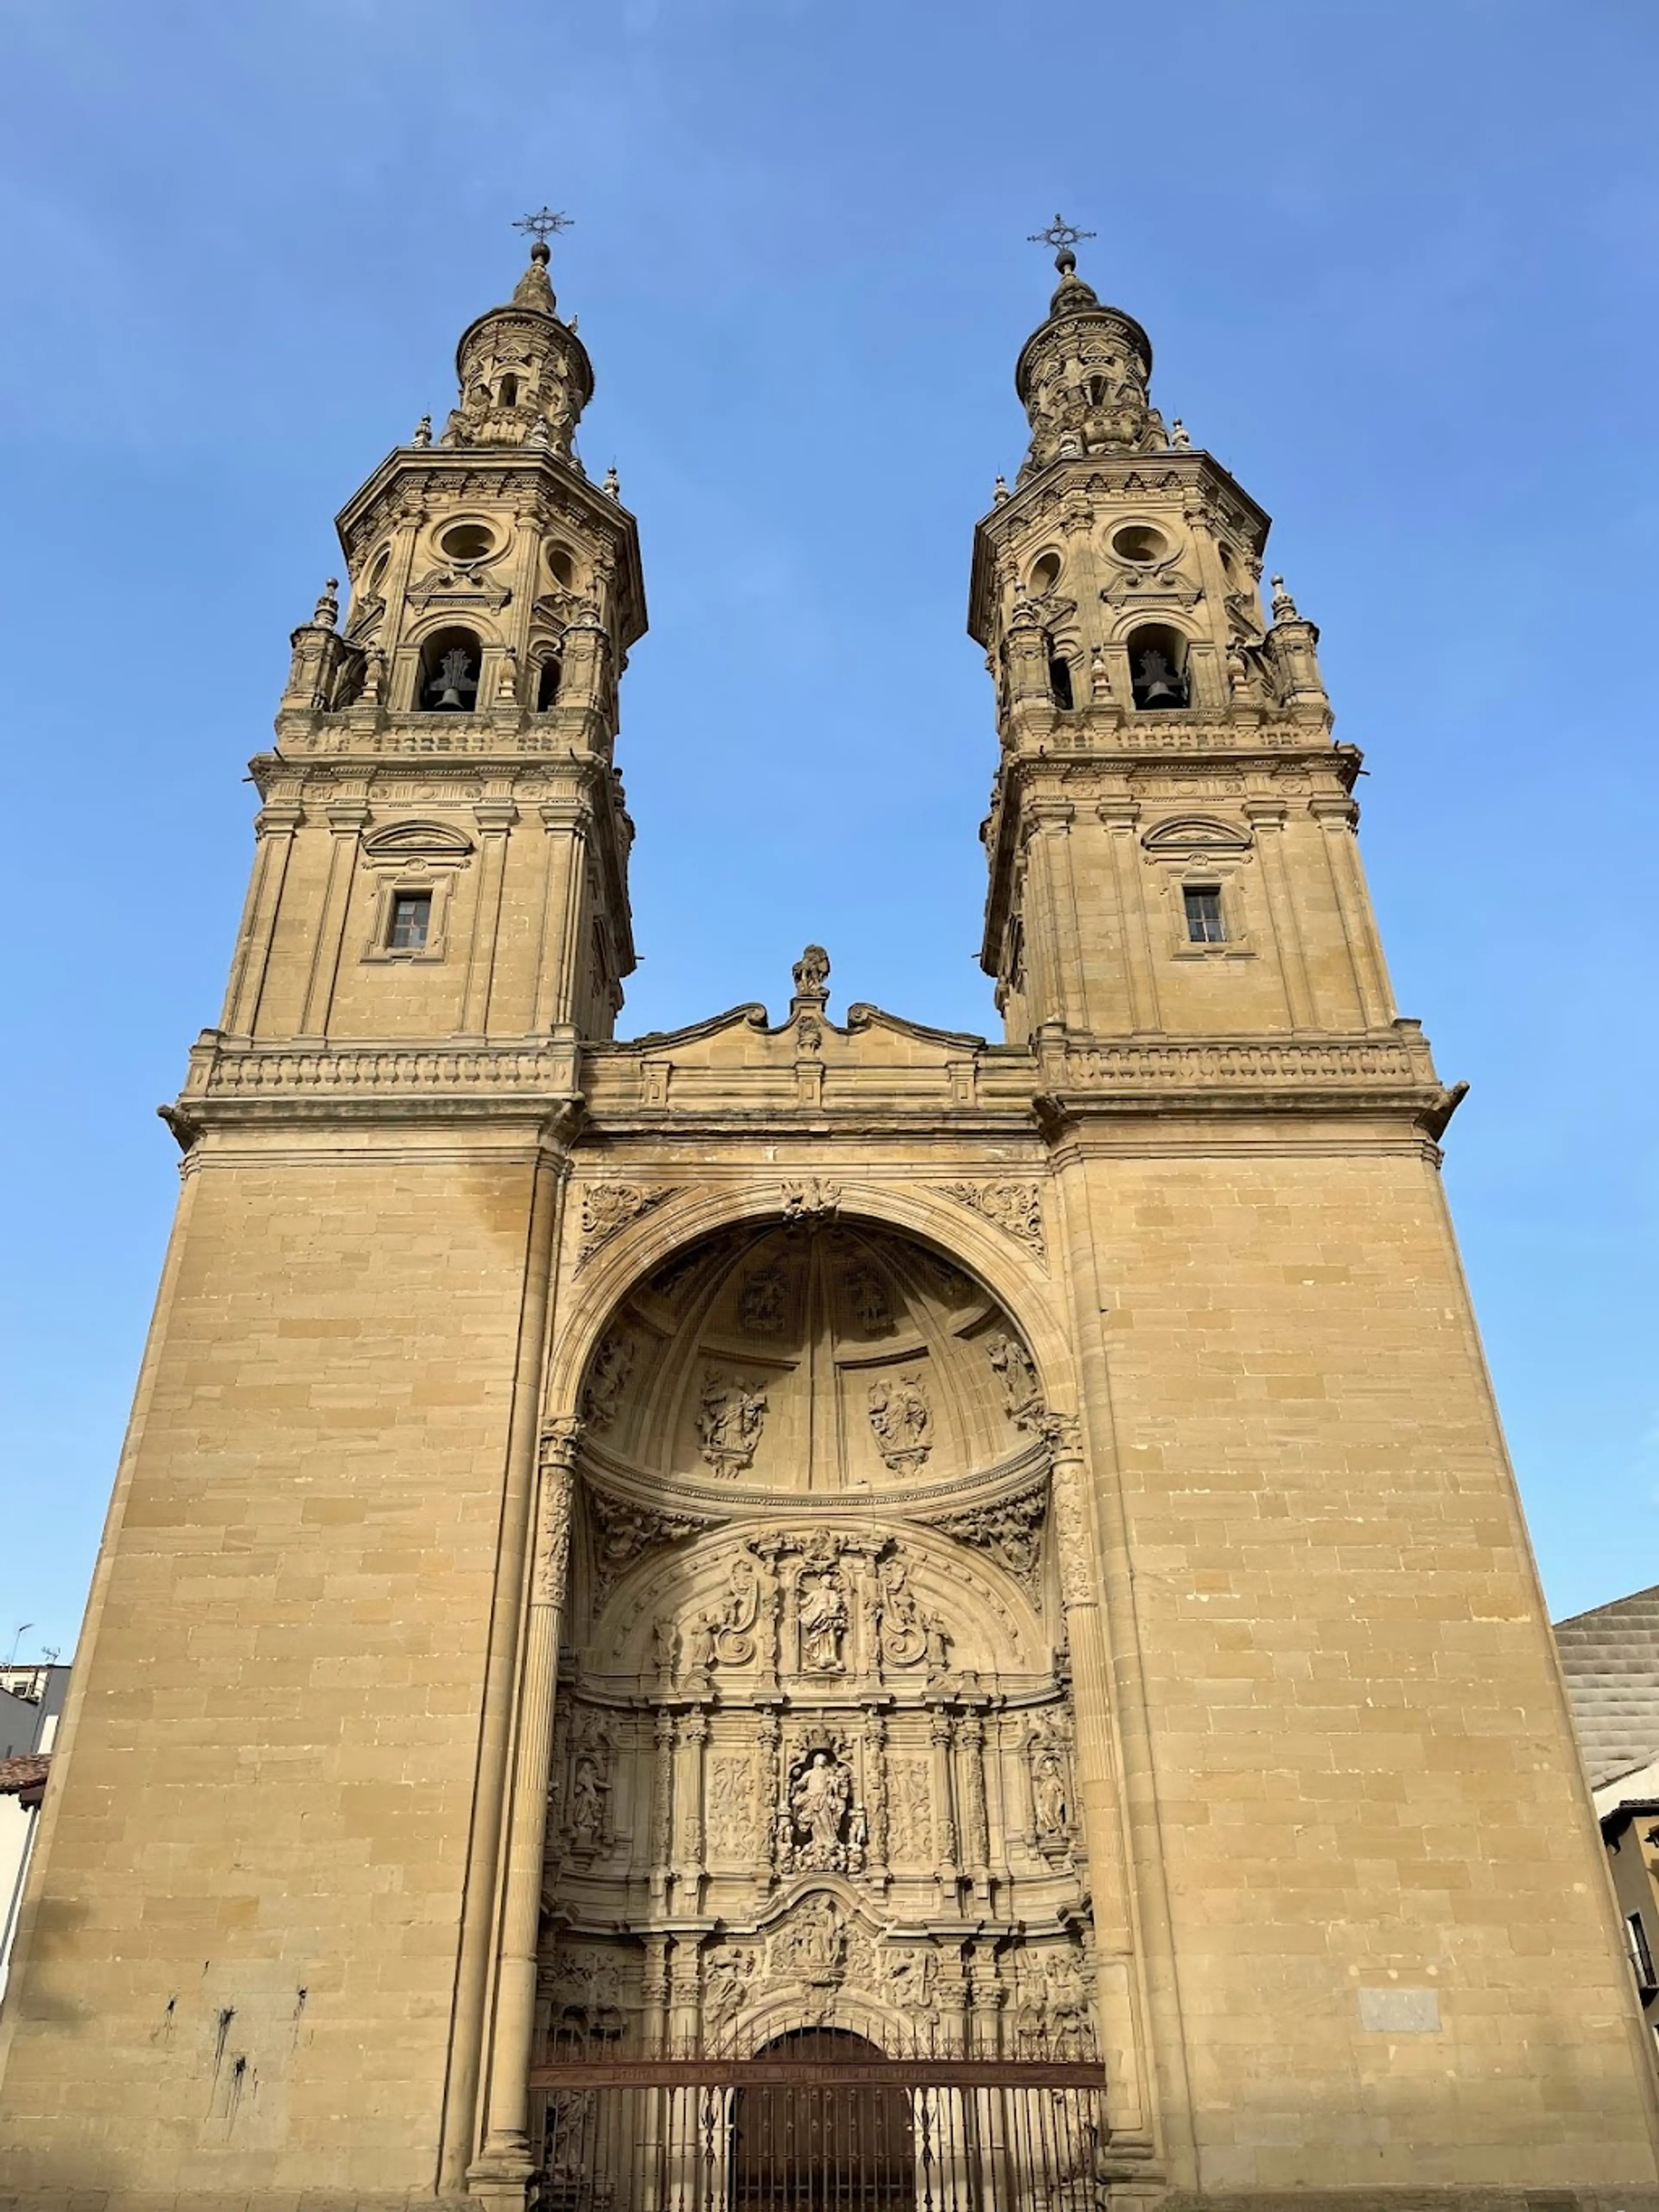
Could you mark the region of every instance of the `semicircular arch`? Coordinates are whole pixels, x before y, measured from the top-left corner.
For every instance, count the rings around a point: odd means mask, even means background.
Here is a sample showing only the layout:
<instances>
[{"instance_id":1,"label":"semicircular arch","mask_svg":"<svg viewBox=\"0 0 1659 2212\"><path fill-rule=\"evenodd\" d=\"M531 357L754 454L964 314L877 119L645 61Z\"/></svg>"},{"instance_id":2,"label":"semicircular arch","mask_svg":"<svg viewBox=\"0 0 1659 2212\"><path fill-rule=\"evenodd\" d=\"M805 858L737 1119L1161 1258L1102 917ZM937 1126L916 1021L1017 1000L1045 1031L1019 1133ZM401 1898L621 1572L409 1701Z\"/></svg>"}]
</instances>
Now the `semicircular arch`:
<instances>
[{"instance_id":1,"label":"semicircular arch","mask_svg":"<svg viewBox=\"0 0 1659 2212\"><path fill-rule=\"evenodd\" d=\"M781 1222L783 1203L777 1182L666 1194L617 1231L579 1268L550 1349L544 1399L549 1421L579 1418L583 1381L608 1326L632 1293L691 1247L720 1232ZM862 1221L908 1236L978 1281L1013 1322L1033 1360L1044 1402L1063 1413L1078 1403L1078 1382L1071 1346L1051 1282L1030 1250L969 1206L933 1194L927 1187L872 1184L845 1187L838 1198L837 1218L850 1224Z\"/></svg>"}]
</instances>

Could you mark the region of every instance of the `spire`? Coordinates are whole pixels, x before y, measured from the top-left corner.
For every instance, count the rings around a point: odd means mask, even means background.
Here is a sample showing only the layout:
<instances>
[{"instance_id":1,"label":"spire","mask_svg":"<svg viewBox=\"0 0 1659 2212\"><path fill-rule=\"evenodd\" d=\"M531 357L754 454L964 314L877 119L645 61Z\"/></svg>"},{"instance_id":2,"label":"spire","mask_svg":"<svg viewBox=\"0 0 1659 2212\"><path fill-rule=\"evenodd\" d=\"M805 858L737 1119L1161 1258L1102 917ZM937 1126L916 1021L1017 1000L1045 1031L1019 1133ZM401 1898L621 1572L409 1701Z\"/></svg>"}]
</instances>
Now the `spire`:
<instances>
[{"instance_id":1,"label":"spire","mask_svg":"<svg viewBox=\"0 0 1659 2212\"><path fill-rule=\"evenodd\" d=\"M1108 452L1156 450L1168 442L1163 420L1150 405L1147 390L1152 360L1151 343L1140 325L1121 310L1103 303L1093 289L1077 274L1076 243L1094 236L1056 216L1053 223L1029 241L1054 246L1059 283L1051 297L1048 319L1029 338L1016 367L1016 386L1031 427L1031 444L1019 477L1022 483L1054 460Z\"/></svg>"},{"instance_id":2,"label":"spire","mask_svg":"<svg viewBox=\"0 0 1659 2212\"><path fill-rule=\"evenodd\" d=\"M550 276L550 236L570 227L571 218L545 208L514 225L532 234L529 261L507 303L485 312L463 334L456 356L460 401L450 415L441 441L447 446L507 446L533 444L573 460L573 433L594 387L592 365L576 333L574 319L561 319Z\"/></svg>"}]
</instances>

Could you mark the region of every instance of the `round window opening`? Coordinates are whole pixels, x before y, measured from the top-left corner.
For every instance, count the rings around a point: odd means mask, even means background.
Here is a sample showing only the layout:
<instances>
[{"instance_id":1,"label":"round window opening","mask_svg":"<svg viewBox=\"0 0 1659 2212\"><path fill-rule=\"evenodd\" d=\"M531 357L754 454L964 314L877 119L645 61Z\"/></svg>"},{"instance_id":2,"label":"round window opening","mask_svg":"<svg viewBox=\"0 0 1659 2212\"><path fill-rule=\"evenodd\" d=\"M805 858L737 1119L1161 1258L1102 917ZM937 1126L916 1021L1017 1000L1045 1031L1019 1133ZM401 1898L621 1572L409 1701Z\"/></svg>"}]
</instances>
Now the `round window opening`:
<instances>
[{"instance_id":1,"label":"round window opening","mask_svg":"<svg viewBox=\"0 0 1659 2212\"><path fill-rule=\"evenodd\" d=\"M550 570L557 582L568 588L574 586L575 577L574 563L568 553L562 547L555 545L549 548L547 558Z\"/></svg>"},{"instance_id":2,"label":"round window opening","mask_svg":"<svg viewBox=\"0 0 1659 2212\"><path fill-rule=\"evenodd\" d=\"M1162 532L1147 525L1133 524L1119 528L1111 538L1111 549L1120 560L1135 565L1145 565L1160 561L1168 550L1168 541Z\"/></svg>"},{"instance_id":3,"label":"round window opening","mask_svg":"<svg viewBox=\"0 0 1659 2212\"><path fill-rule=\"evenodd\" d=\"M439 541L441 550L452 560L459 562L474 562L487 558L495 548L494 534L479 524L462 523L453 526L443 533Z\"/></svg>"},{"instance_id":4,"label":"round window opening","mask_svg":"<svg viewBox=\"0 0 1659 2212\"><path fill-rule=\"evenodd\" d=\"M1035 595L1042 597L1053 590L1060 577L1061 564L1059 554L1050 552L1042 556L1033 567L1030 578L1030 591Z\"/></svg>"}]
</instances>

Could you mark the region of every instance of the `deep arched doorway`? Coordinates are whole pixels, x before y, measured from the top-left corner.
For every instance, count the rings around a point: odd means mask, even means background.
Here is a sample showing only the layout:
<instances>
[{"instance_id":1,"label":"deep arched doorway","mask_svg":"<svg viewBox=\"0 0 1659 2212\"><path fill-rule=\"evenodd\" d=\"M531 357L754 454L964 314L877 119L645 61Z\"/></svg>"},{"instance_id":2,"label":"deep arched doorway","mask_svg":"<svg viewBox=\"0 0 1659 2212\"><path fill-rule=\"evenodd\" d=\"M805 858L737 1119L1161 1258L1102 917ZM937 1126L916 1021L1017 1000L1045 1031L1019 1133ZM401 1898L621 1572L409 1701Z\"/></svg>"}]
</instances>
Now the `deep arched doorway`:
<instances>
[{"instance_id":1,"label":"deep arched doorway","mask_svg":"<svg viewBox=\"0 0 1659 2212\"><path fill-rule=\"evenodd\" d=\"M913 2212L917 2197L910 2094L902 2087L839 2078L843 2069L880 2064L884 2054L858 2033L835 2028L806 2028L784 2034L765 2046L757 2057L799 2067L799 2077L785 2084L744 2086L735 2094L732 2115L732 2212Z\"/></svg>"}]
</instances>

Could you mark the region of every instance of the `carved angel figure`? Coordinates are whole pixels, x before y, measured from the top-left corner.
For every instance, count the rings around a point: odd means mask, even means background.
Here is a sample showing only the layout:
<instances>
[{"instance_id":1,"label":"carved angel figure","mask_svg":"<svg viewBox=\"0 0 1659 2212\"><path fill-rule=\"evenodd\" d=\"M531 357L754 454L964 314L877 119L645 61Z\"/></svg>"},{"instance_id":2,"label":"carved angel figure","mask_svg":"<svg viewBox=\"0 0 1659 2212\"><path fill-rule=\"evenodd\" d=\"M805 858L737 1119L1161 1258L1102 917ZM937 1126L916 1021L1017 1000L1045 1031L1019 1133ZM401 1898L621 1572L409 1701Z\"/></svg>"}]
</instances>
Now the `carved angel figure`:
<instances>
[{"instance_id":1,"label":"carved angel figure","mask_svg":"<svg viewBox=\"0 0 1659 2212\"><path fill-rule=\"evenodd\" d=\"M704 2007L707 2018L716 2025L723 2024L739 2010L746 2000L756 1966L755 1956L732 1945L720 1947L709 1954L704 1975Z\"/></svg>"},{"instance_id":2,"label":"carved angel figure","mask_svg":"<svg viewBox=\"0 0 1659 2212\"><path fill-rule=\"evenodd\" d=\"M746 1470L751 1465L769 1403L764 1392L749 1390L739 1380L711 1369L704 1376L696 1425L703 1459L723 1475Z\"/></svg>"},{"instance_id":3,"label":"carved angel figure","mask_svg":"<svg viewBox=\"0 0 1659 2212\"><path fill-rule=\"evenodd\" d=\"M884 1462L893 1471L911 1470L925 1463L931 1448L931 1412L920 1376L914 1373L896 1378L881 1378L870 1384L866 1401L870 1424Z\"/></svg>"},{"instance_id":4,"label":"carved angel figure","mask_svg":"<svg viewBox=\"0 0 1659 2212\"><path fill-rule=\"evenodd\" d=\"M801 1636L803 1666L811 1672L836 1673L845 1671L841 1646L848 1620L847 1601L837 1573L831 1568L813 1576L803 1577L800 1590L799 1617Z\"/></svg>"}]
</instances>

